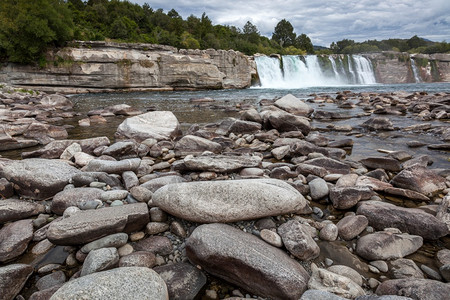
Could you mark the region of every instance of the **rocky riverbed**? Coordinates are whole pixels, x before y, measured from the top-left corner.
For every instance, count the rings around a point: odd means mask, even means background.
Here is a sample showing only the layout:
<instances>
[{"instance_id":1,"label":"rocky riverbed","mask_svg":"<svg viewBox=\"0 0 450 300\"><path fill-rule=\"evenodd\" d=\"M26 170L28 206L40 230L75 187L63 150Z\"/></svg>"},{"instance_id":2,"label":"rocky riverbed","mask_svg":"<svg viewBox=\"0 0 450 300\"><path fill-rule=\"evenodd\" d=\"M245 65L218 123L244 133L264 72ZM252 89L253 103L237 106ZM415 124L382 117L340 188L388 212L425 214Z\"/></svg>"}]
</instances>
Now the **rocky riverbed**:
<instances>
[{"instance_id":1,"label":"rocky riverbed","mask_svg":"<svg viewBox=\"0 0 450 300\"><path fill-rule=\"evenodd\" d=\"M433 156L420 154L423 147L446 154L450 146L449 107L450 93L362 93L342 92L335 95L313 95L305 102L291 95L261 101L256 105L242 103L234 108L240 116L182 128L178 119L171 111L141 111L139 107L116 105L90 111L86 116L80 116L66 97L4 87L0 95L1 151L19 149L22 159L0 158L0 299L246 299L445 299L450 292L450 172L446 163L433 167ZM379 148L378 154L355 160L348 155L357 137L382 136L388 132L433 136L437 143L425 144L411 138L406 152ZM115 139L104 136L68 140L72 126L95 126L115 123ZM401 126L391 120L402 118L419 118L420 124ZM213 99L192 99L192 105L212 105ZM357 109L363 111L364 121L358 115L343 113ZM336 106L335 112L319 108L326 104ZM75 117L78 124L67 126ZM341 120L353 120L345 125ZM321 126L311 126L319 120Z\"/></svg>"}]
</instances>

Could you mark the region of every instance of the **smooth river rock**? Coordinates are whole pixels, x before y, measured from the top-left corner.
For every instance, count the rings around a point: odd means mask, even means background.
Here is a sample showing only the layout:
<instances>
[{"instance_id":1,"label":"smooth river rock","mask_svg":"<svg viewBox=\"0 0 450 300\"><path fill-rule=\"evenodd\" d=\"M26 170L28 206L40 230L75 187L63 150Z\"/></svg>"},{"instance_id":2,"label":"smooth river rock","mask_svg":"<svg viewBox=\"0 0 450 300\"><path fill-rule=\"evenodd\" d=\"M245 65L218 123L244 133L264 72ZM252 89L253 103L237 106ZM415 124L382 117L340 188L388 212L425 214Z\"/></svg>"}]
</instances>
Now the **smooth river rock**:
<instances>
[{"instance_id":1,"label":"smooth river rock","mask_svg":"<svg viewBox=\"0 0 450 300\"><path fill-rule=\"evenodd\" d=\"M0 177L4 177L13 184L16 191L19 195L39 200L45 199L53 196L64 188L69 182L73 175L82 172L74 167L70 166L67 162L56 160L33 158L34 159L14 160L4 160L0 161Z\"/></svg>"},{"instance_id":2,"label":"smooth river rock","mask_svg":"<svg viewBox=\"0 0 450 300\"><path fill-rule=\"evenodd\" d=\"M289 94L274 102L275 106L295 115L308 116L315 110L303 101L296 97L291 94Z\"/></svg>"},{"instance_id":3,"label":"smooth river rock","mask_svg":"<svg viewBox=\"0 0 450 300\"><path fill-rule=\"evenodd\" d=\"M245 180L213 181L179 183L167 185L157 190L153 195L153 203L168 213L186 220L203 223L226 222L234 222L244 220L262 218L268 216L276 216L299 211L306 207L307 203L303 196L296 190L288 184L280 180L272 179L249 179Z\"/></svg>"},{"instance_id":4,"label":"smooth river rock","mask_svg":"<svg viewBox=\"0 0 450 300\"><path fill-rule=\"evenodd\" d=\"M33 237L33 229L32 220L26 219L10 223L9 223L0 229L0 263L11 260L19 256L24 253L27 248L29 243Z\"/></svg>"},{"instance_id":5,"label":"smooth river rock","mask_svg":"<svg viewBox=\"0 0 450 300\"><path fill-rule=\"evenodd\" d=\"M320 248L311 236L306 226L308 226L294 220L291 220L281 225L278 229L278 233L281 237L285 246L290 253L296 257L302 260L311 260L317 257L320 252Z\"/></svg>"},{"instance_id":6,"label":"smooth river rock","mask_svg":"<svg viewBox=\"0 0 450 300\"><path fill-rule=\"evenodd\" d=\"M186 135L179 140L176 144L174 149L177 156L183 156L203 153L205 151L209 151L214 153L218 153L222 150L222 146L218 143L209 140L201 137L190 135Z\"/></svg>"},{"instance_id":7,"label":"smooth river rock","mask_svg":"<svg viewBox=\"0 0 450 300\"><path fill-rule=\"evenodd\" d=\"M80 211L76 213L68 218L53 221L50 225L47 232L47 237L52 244L61 245L72 245L85 244L111 234L123 232L130 233L142 229L150 221L148 207L145 203L138 203L120 206L104 208L95 210Z\"/></svg>"},{"instance_id":8,"label":"smooth river rock","mask_svg":"<svg viewBox=\"0 0 450 300\"><path fill-rule=\"evenodd\" d=\"M166 111L155 111L128 118L120 124L116 132L116 136L132 139L141 142L149 138L152 138L158 140L171 140L180 135L180 125L176 117L172 112Z\"/></svg>"},{"instance_id":9,"label":"smooth river rock","mask_svg":"<svg viewBox=\"0 0 450 300\"><path fill-rule=\"evenodd\" d=\"M94 159L90 161L83 169L83 171L88 172L105 172L111 174L122 174L123 172L130 171L136 172L140 165L142 159L136 158L126 159L118 161L103 160L99 159Z\"/></svg>"},{"instance_id":10,"label":"smooth river rock","mask_svg":"<svg viewBox=\"0 0 450 300\"><path fill-rule=\"evenodd\" d=\"M84 201L90 201L100 199L100 197L104 191L97 188L92 188L83 187L79 188L76 188L64 190L56 194L53 198L51 205L51 209L53 213L60 215L64 213L65 209L71 206L77 206Z\"/></svg>"},{"instance_id":11,"label":"smooth river rock","mask_svg":"<svg viewBox=\"0 0 450 300\"><path fill-rule=\"evenodd\" d=\"M448 229L445 223L441 221L434 216L420 209L400 207L392 204L379 201L365 201L360 204L357 210L357 215L364 215L369 221L369 225L378 230L382 230L385 228L397 228L403 232L421 236L425 239L434 240L444 236L448 234Z\"/></svg>"},{"instance_id":12,"label":"smooth river rock","mask_svg":"<svg viewBox=\"0 0 450 300\"><path fill-rule=\"evenodd\" d=\"M425 279L415 279L410 278L406 279L402 279L388 280L381 283L378 287L376 291L376 295L396 295L410 297L416 300L439 300L448 299L450 292L450 285L442 282L433 280Z\"/></svg>"},{"instance_id":13,"label":"smooth river rock","mask_svg":"<svg viewBox=\"0 0 450 300\"><path fill-rule=\"evenodd\" d=\"M24 200L12 199L6 199L0 201L0 224L8 222L27 218L38 214L44 212L44 206L40 204L33 202L29 202Z\"/></svg>"},{"instance_id":14,"label":"smooth river rock","mask_svg":"<svg viewBox=\"0 0 450 300\"><path fill-rule=\"evenodd\" d=\"M195 157L190 155L184 158L184 163L185 167L189 170L196 171L207 171L225 173L237 171L244 168L259 167L261 163L262 159L257 156L238 156L216 155L204 155Z\"/></svg>"},{"instance_id":15,"label":"smooth river rock","mask_svg":"<svg viewBox=\"0 0 450 300\"><path fill-rule=\"evenodd\" d=\"M91 274L72 280L63 285L50 299L53 300L67 300L90 299L107 299L111 300L134 299L161 300L168 300L169 298L166 285L163 280L156 272L151 269L143 267L123 267L110 270Z\"/></svg>"},{"instance_id":16,"label":"smooth river rock","mask_svg":"<svg viewBox=\"0 0 450 300\"><path fill-rule=\"evenodd\" d=\"M261 297L267 297L273 299L299 299L307 287L309 276L302 266L290 257L283 251L269 245L257 237L225 224L206 224L196 228L186 242L186 253L190 261L195 265L200 265L206 272L223 279Z\"/></svg>"},{"instance_id":17,"label":"smooth river rock","mask_svg":"<svg viewBox=\"0 0 450 300\"><path fill-rule=\"evenodd\" d=\"M400 188L412 190L423 194L427 196L432 196L440 191L444 190L447 187L445 178L436 174L436 173L422 166L415 165L411 167L406 169L405 169L399 173L392 179L390 183L394 186Z\"/></svg>"},{"instance_id":18,"label":"smooth river rock","mask_svg":"<svg viewBox=\"0 0 450 300\"><path fill-rule=\"evenodd\" d=\"M33 267L29 265L23 264L11 264L6 266L0 267L0 300L8 300L15 299L15 296L21 291L25 284L28 278L33 272Z\"/></svg>"}]
</instances>

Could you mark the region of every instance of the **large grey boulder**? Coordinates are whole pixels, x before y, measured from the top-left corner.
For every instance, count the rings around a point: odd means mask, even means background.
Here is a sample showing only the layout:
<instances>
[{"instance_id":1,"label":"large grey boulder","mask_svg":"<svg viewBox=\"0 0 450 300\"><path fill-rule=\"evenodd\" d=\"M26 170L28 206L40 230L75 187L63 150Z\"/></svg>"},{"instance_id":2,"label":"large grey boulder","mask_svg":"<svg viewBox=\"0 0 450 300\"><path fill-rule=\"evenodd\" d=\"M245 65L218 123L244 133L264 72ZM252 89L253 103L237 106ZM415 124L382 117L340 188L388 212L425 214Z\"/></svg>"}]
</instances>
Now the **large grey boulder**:
<instances>
[{"instance_id":1,"label":"large grey boulder","mask_svg":"<svg viewBox=\"0 0 450 300\"><path fill-rule=\"evenodd\" d=\"M50 225L47 232L47 237L52 244L61 245L74 245L85 244L111 234L123 232L129 233L140 230L150 221L148 207L146 203L138 203L119 206L111 207L94 210L80 211L76 213L68 218L53 221Z\"/></svg>"},{"instance_id":2,"label":"large grey boulder","mask_svg":"<svg viewBox=\"0 0 450 300\"><path fill-rule=\"evenodd\" d=\"M180 125L176 117L172 112L166 111L155 111L128 118L119 125L116 134L117 137L130 138L140 142L144 141L145 139L152 138L158 140L170 140L180 135Z\"/></svg>"},{"instance_id":3,"label":"large grey boulder","mask_svg":"<svg viewBox=\"0 0 450 300\"><path fill-rule=\"evenodd\" d=\"M6 266L0 267L0 300L8 300L15 299L15 296L21 291L25 284L28 278L33 272L33 267L29 265L23 264L11 264Z\"/></svg>"},{"instance_id":4,"label":"large grey boulder","mask_svg":"<svg viewBox=\"0 0 450 300\"><path fill-rule=\"evenodd\" d=\"M307 118L289 113L276 107L272 107L260 113L262 118L263 118L263 122L266 128L267 127L276 129L280 132L295 131L301 131L304 136L308 135L311 129L310 123Z\"/></svg>"},{"instance_id":5,"label":"large grey boulder","mask_svg":"<svg viewBox=\"0 0 450 300\"><path fill-rule=\"evenodd\" d=\"M153 195L152 202L156 205L168 213L186 220L203 223L226 222L233 222L251 219L256 219L268 216L276 216L302 210L307 204L305 198L296 190L288 184L280 180L272 179L248 179L246 180L212 181L192 182L180 183L167 185L157 190Z\"/></svg>"},{"instance_id":6,"label":"large grey boulder","mask_svg":"<svg viewBox=\"0 0 450 300\"><path fill-rule=\"evenodd\" d=\"M416 300L438 300L447 299L450 294L450 285L442 282L433 280L425 279L415 279L410 278L406 279L401 279L387 280L381 283L378 287L376 291L376 295L396 295L410 297Z\"/></svg>"},{"instance_id":7,"label":"large grey boulder","mask_svg":"<svg viewBox=\"0 0 450 300\"><path fill-rule=\"evenodd\" d=\"M11 260L19 256L24 253L28 246L28 244L31 240L33 236L33 229L32 220L26 219L7 224L0 229L0 262L3 262Z\"/></svg>"},{"instance_id":8,"label":"large grey boulder","mask_svg":"<svg viewBox=\"0 0 450 300\"><path fill-rule=\"evenodd\" d=\"M39 200L45 199L53 196L64 188L69 182L73 175L81 172L64 161L34 158L36 159L13 160L15 161L5 160L0 161L0 177L5 177L9 182L13 183L16 191L19 195Z\"/></svg>"},{"instance_id":9,"label":"large grey boulder","mask_svg":"<svg viewBox=\"0 0 450 300\"><path fill-rule=\"evenodd\" d=\"M190 155L184 158L184 164L187 169L193 171L207 171L224 173L233 172L237 171L244 168L259 167L261 163L262 159L257 156L238 156L216 155L204 155L195 157Z\"/></svg>"},{"instance_id":10,"label":"large grey boulder","mask_svg":"<svg viewBox=\"0 0 450 300\"><path fill-rule=\"evenodd\" d=\"M151 269L143 267L125 267L91 274L70 281L64 284L50 299L55 300L97 299L107 299L112 300L133 299L164 300L169 300L167 288L163 280L156 272Z\"/></svg>"},{"instance_id":11,"label":"large grey boulder","mask_svg":"<svg viewBox=\"0 0 450 300\"><path fill-rule=\"evenodd\" d=\"M6 199L0 201L0 224L8 222L27 218L38 214L44 212L44 206L40 204L23 200L13 199Z\"/></svg>"},{"instance_id":12,"label":"large grey boulder","mask_svg":"<svg viewBox=\"0 0 450 300\"><path fill-rule=\"evenodd\" d=\"M400 207L392 204L379 201L365 201L360 204L357 210L357 214L366 216L369 221L369 225L378 230L382 230L385 228L397 228L401 231L420 236L425 239L434 240L444 236L448 234L448 229L445 223L441 221L434 216L420 209Z\"/></svg>"},{"instance_id":13,"label":"large grey boulder","mask_svg":"<svg viewBox=\"0 0 450 300\"><path fill-rule=\"evenodd\" d=\"M209 151L214 153L218 153L222 150L222 146L218 143L209 140L201 137L190 135L186 135L179 140L176 144L174 149L177 156L183 156L195 154L200 154L205 151Z\"/></svg>"},{"instance_id":14,"label":"large grey boulder","mask_svg":"<svg viewBox=\"0 0 450 300\"><path fill-rule=\"evenodd\" d=\"M289 94L274 102L275 106L295 115L308 116L315 110L303 101L296 97L291 94Z\"/></svg>"},{"instance_id":15,"label":"large grey boulder","mask_svg":"<svg viewBox=\"0 0 450 300\"><path fill-rule=\"evenodd\" d=\"M432 196L446 188L446 181L444 177L438 175L434 172L422 166L415 165L411 167L406 169L405 169L399 173L392 179L390 183L394 186L400 188L412 190L423 194L427 196Z\"/></svg>"},{"instance_id":16,"label":"large grey boulder","mask_svg":"<svg viewBox=\"0 0 450 300\"><path fill-rule=\"evenodd\" d=\"M270 245L253 235L246 233L226 224L208 224L197 227L186 242L186 253L190 261L195 265L199 265L207 272L225 280L259 296L275 299L298 299L307 288L308 274L299 263L292 259L283 251Z\"/></svg>"},{"instance_id":17,"label":"large grey boulder","mask_svg":"<svg viewBox=\"0 0 450 300\"><path fill-rule=\"evenodd\" d=\"M71 206L77 206L85 201L89 201L99 199L101 195L104 191L97 188L92 188L82 187L80 188L76 188L64 190L56 194L53 198L51 205L51 209L53 213L60 215L64 213L65 209Z\"/></svg>"},{"instance_id":18,"label":"large grey boulder","mask_svg":"<svg viewBox=\"0 0 450 300\"><path fill-rule=\"evenodd\" d=\"M356 254L368 260L385 260L402 258L417 251L423 244L423 240L422 237L408 234L399 234L388 232L378 232L366 235L357 240Z\"/></svg>"}]
</instances>

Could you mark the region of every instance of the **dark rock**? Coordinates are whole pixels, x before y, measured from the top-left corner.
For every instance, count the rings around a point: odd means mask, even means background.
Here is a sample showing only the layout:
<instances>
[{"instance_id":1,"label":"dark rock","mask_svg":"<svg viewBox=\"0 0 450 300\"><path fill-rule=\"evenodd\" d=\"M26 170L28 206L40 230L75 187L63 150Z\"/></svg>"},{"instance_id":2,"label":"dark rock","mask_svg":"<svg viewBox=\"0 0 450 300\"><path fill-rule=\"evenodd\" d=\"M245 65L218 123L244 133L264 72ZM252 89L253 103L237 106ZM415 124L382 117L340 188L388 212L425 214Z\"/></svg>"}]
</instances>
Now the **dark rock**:
<instances>
[{"instance_id":1,"label":"dark rock","mask_svg":"<svg viewBox=\"0 0 450 300\"><path fill-rule=\"evenodd\" d=\"M51 273L42 277L36 282L36 286L38 289L40 291L51 288L55 286L59 286L65 282L66 281L66 277L63 271L58 271Z\"/></svg>"},{"instance_id":2,"label":"dark rock","mask_svg":"<svg viewBox=\"0 0 450 300\"><path fill-rule=\"evenodd\" d=\"M376 291L376 295L399 295L413 298L419 300L438 300L447 299L450 292L450 285L437 281L433 280L423 279L413 279L410 278L406 279L402 279L388 280L381 283L378 287Z\"/></svg>"},{"instance_id":3,"label":"dark rock","mask_svg":"<svg viewBox=\"0 0 450 300\"><path fill-rule=\"evenodd\" d=\"M3 223L24 219L44 212L44 206L40 204L23 200L13 199L7 199L3 200L0 200L0 224Z\"/></svg>"},{"instance_id":4,"label":"dark rock","mask_svg":"<svg viewBox=\"0 0 450 300\"><path fill-rule=\"evenodd\" d=\"M0 299L3 300L10 300L15 298L23 288L28 278L33 272L33 267L29 265L23 264L12 264L0 267L0 292L1 290Z\"/></svg>"},{"instance_id":5,"label":"dark rock","mask_svg":"<svg viewBox=\"0 0 450 300\"><path fill-rule=\"evenodd\" d=\"M361 200L367 200L371 198L374 194L371 188L367 187L334 187L330 189L329 197L335 208L340 209L348 209L354 206Z\"/></svg>"},{"instance_id":6,"label":"dark rock","mask_svg":"<svg viewBox=\"0 0 450 300\"><path fill-rule=\"evenodd\" d=\"M291 157L300 156L304 156L314 152L323 154L324 156L328 156L329 152L327 148L319 147L313 144L306 141L298 140L300 141L297 141L291 145L290 154Z\"/></svg>"},{"instance_id":7,"label":"dark rock","mask_svg":"<svg viewBox=\"0 0 450 300\"><path fill-rule=\"evenodd\" d=\"M111 174L121 174L126 171L131 171L136 172L138 169L142 159L136 158L131 159L126 159L118 161L114 161L98 159L94 159L89 162L88 165L83 168L83 171L88 172L105 172Z\"/></svg>"},{"instance_id":8,"label":"dark rock","mask_svg":"<svg viewBox=\"0 0 450 300\"><path fill-rule=\"evenodd\" d=\"M262 112L261 113L262 118L264 123L266 127L271 127L278 130L279 132L294 131L301 131L304 136L308 135L310 131L310 124L307 118L291 114L280 109L270 109Z\"/></svg>"},{"instance_id":9,"label":"dark rock","mask_svg":"<svg viewBox=\"0 0 450 300\"><path fill-rule=\"evenodd\" d=\"M393 158L385 157L368 157L361 160L360 161L362 164L368 168L372 169L376 169L380 168L385 170L394 172L398 172L401 170L401 166L399 161Z\"/></svg>"},{"instance_id":10,"label":"dark rock","mask_svg":"<svg viewBox=\"0 0 450 300\"><path fill-rule=\"evenodd\" d=\"M146 251L137 251L128 255L121 257L119 261L119 267L142 267L153 268L156 264L156 257L154 253Z\"/></svg>"},{"instance_id":11,"label":"dark rock","mask_svg":"<svg viewBox=\"0 0 450 300\"><path fill-rule=\"evenodd\" d=\"M200 154L206 151L217 153L221 153L222 147L220 144L201 137L190 135L186 135L177 142L175 146L175 154L178 156L183 156L195 154Z\"/></svg>"},{"instance_id":12,"label":"dark rock","mask_svg":"<svg viewBox=\"0 0 450 300\"><path fill-rule=\"evenodd\" d=\"M322 178L329 173L326 169L322 167L304 163L299 163L301 164L297 164L296 172L298 173L306 176L310 174L317 176Z\"/></svg>"},{"instance_id":13,"label":"dark rock","mask_svg":"<svg viewBox=\"0 0 450 300\"><path fill-rule=\"evenodd\" d=\"M75 187L89 186L91 182L102 182L111 187L115 187L122 188L121 183L119 179L115 176L113 175L109 175L108 173L104 172L82 172L80 173L74 174L72 177L72 183L73 183Z\"/></svg>"},{"instance_id":14,"label":"dark rock","mask_svg":"<svg viewBox=\"0 0 450 300\"><path fill-rule=\"evenodd\" d=\"M60 192L54 196L51 205L51 209L53 213L60 215L64 213L65 209L71 206L77 206L84 201L89 201L99 199L101 195L104 191L100 189L96 188L74 188L72 189L64 190Z\"/></svg>"},{"instance_id":15,"label":"dark rock","mask_svg":"<svg viewBox=\"0 0 450 300\"><path fill-rule=\"evenodd\" d=\"M325 169L331 174L349 174L351 170L350 166L339 161L329 158L324 157L320 157L305 161L304 163L321 167Z\"/></svg>"},{"instance_id":16,"label":"dark rock","mask_svg":"<svg viewBox=\"0 0 450 300\"><path fill-rule=\"evenodd\" d=\"M171 242L167 237L161 236L152 236L145 239L139 241L132 247L137 251L146 251L161 255L168 255L172 253L173 249L173 247Z\"/></svg>"},{"instance_id":17,"label":"dark rock","mask_svg":"<svg viewBox=\"0 0 450 300\"><path fill-rule=\"evenodd\" d=\"M27 248L29 243L33 237L33 229L32 220L26 219L7 224L3 226L0 230L0 262L5 262L13 259L19 256L24 253Z\"/></svg>"},{"instance_id":18,"label":"dark rock","mask_svg":"<svg viewBox=\"0 0 450 300\"><path fill-rule=\"evenodd\" d=\"M375 117L369 119L363 123L362 122L361 127L365 128L370 131L390 131L394 130L393 124L392 123L388 118L384 117Z\"/></svg>"},{"instance_id":19,"label":"dark rock","mask_svg":"<svg viewBox=\"0 0 450 300\"><path fill-rule=\"evenodd\" d=\"M301 223L297 221L291 220L281 225L278 229L278 233L282 238L284 244L288 251L296 257L302 260L311 260L315 258L319 255L320 251L319 247L313 239L307 229Z\"/></svg>"},{"instance_id":20,"label":"dark rock","mask_svg":"<svg viewBox=\"0 0 450 300\"><path fill-rule=\"evenodd\" d=\"M125 141L121 142L117 142L113 144L107 148L102 152L102 155L106 155L114 157L115 159L119 159L136 158L141 156L140 153L139 144L135 142L129 141ZM147 153L149 151L148 147L147 149Z\"/></svg>"},{"instance_id":21,"label":"dark rock","mask_svg":"<svg viewBox=\"0 0 450 300\"><path fill-rule=\"evenodd\" d=\"M354 143L355 142L351 139L342 139L340 140L339 140L331 142L328 143L328 147L341 148L343 148L352 147Z\"/></svg>"},{"instance_id":22,"label":"dark rock","mask_svg":"<svg viewBox=\"0 0 450 300\"><path fill-rule=\"evenodd\" d=\"M412 190L423 194L427 196L432 196L446 188L446 180L432 171L420 166L415 166L405 169L398 174L391 180L391 184L397 187Z\"/></svg>"},{"instance_id":23,"label":"dark rock","mask_svg":"<svg viewBox=\"0 0 450 300\"><path fill-rule=\"evenodd\" d=\"M384 192L391 195L399 196L418 201L430 201L430 198L420 193L410 190L398 188L391 187L389 188L384 189Z\"/></svg>"},{"instance_id":24,"label":"dark rock","mask_svg":"<svg viewBox=\"0 0 450 300\"><path fill-rule=\"evenodd\" d=\"M0 197L4 199L12 197L14 195L14 191L13 186L8 180L4 178L0 178Z\"/></svg>"},{"instance_id":25,"label":"dark rock","mask_svg":"<svg viewBox=\"0 0 450 300\"><path fill-rule=\"evenodd\" d=\"M368 220L365 216L361 215L357 216L347 216L341 219L336 225L338 228L338 233L341 238L345 240L351 240L356 237L365 230L365 229L368 225Z\"/></svg>"}]
</instances>

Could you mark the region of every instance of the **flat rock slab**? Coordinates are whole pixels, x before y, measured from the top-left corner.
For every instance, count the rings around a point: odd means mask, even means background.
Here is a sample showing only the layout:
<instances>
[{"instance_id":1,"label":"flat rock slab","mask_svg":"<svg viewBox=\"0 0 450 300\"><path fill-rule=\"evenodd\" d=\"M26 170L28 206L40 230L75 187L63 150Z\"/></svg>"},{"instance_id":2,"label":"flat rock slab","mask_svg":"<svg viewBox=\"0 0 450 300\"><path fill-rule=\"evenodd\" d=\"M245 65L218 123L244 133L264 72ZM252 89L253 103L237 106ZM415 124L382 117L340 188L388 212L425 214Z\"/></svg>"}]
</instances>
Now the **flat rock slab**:
<instances>
[{"instance_id":1,"label":"flat rock slab","mask_svg":"<svg viewBox=\"0 0 450 300\"><path fill-rule=\"evenodd\" d=\"M64 213L65 209L71 206L77 206L84 201L89 201L93 200L100 199L100 197L104 192L103 190L96 188L87 188L81 187L83 188L76 188L64 190L56 194L53 198L51 205L51 209L53 213L60 215Z\"/></svg>"},{"instance_id":2,"label":"flat rock slab","mask_svg":"<svg viewBox=\"0 0 450 300\"><path fill-rule=\"evenodd\" d=\"M427 300L437 300L448 299L450 292L450 285L442 282L433 280L425 279L417 279L409 278L407 279L403 279L387 280L381 283L378 287L376 291L376 295L396 295L410 297L414 299Z\"/></svg>"},{"instance_id":3,"label":"flat rock slab","mask_svg":"<svg viewBox=\"0 0 450 300\"><path fill-rule=\"evenodd\" d=\"M126 159L118 161L103 160L99 159L94 159L89 161L88 165L83 168L83 171L88 172L105 172L111 174L121 174L127 171L131 171L136 172L139 167L142 159L136 158L131 159Z\"/></svg>"},{"instance_id":4,"label":"flat rock slab","mask_svg":"<svg viewBox=\"0 0 450 300\"><path fill-rule=\"evenodd\" d=\"M128 118L120 124L116 132L116 136L135 139L136 141L141 142L148 138L152 138L158 140L170 140L180 135L180 125L176 117L172 112L166 111L155 111Z\"/></svg>"},{"instance_id":5,"label":"flat rock slab","mask_svg":"<svg viewBox=\"0 0 450 300\"><path fill-rule=\"evenodd\" d=\"M57 245L74 245L85 244L111 234L123 232L130 233L142 229L149 221L149 213L148 206L144 203L139 203L113 207L104 208L95 210L80 211L70 217L54 221L50 225L46 235L49 241Z\"/></svg>"},{"instance_id":6,"label":"flat rock slab","mask_svg":"<svg viewBox=\"0 0 450 300\"><path fill-rule=\"evenodd\" d=\"M309 160L304 162L306 164L312 165L324 168L325 169L331 174L349 174L351 170L350 166L341 162L330 158L324 157L319 157L321 158L317 158Z\"/></svg>"},{"instance_id":7,"label":"flat rock slab","mask_svg":"<svg viewBox=\"0 0 450 300\"><path fill-rule=\"evenodd\" d=\"M142 267L123 267L107 271L99 272L87 275L68 282L61 287L50 299L55 300L97 299L107 299L111 300L134 299L163 300L169 300L167 288L162 278L154 271L148 268Z\"/></svg>"},{"instance_id":8,"label":"flat rock slab","mask_svg":"<svg viewBox=\"0 0 450 300\"><path fill-rule=\"evenodd\" d=\"M45 209L43 205L36 203L23 200L13 199L6 199L4 200L0 200L0 224L2 223L24 219L44 212Z\"/></svg>"},{"instance_id":9,"label":"flat rock slab","mask_svg":"<svg viewBox=\"0 0 450 300\"><path fill-rule=\"evenodd\" d=\"M393 158L387 157L368 157L361 160L360 161L363 165L367 167L372 169L376 169L380 168L385 170L387 171L398 172L401 170L401 166L399 161Z\"/></svg>"},{"instance_id":10,"label":"flat rock slab","mask_svg":"<svg viewBox=\"0 0 450 300\"><path fill-rule=\"evenodd\" d=\"M296 97L291 94L289 94L274 102L275 106L295 115L308 116L315 110L303 101Z\"/></svg>"},{"instance_id":11,"label":"flat rock slab","mask_svg":"<svg viewBox=\"0 0 450 300\"><path fill-rule=\"evenodd\" d=\"M226 222L233 222L251 219L256 219L268 216L276 216L284 214L291 213L301 210L307 206L305 198L296 190L288 184L280 180L272 179L249 179L247 180L213 181L179 183L167 185L157 190L153 195L153 203L168 213L186 220L203 223Z\"/></svg>"},{"instance_id":12,"label":"flat rock slab","mask_svg":"<svg viewBox=\"0 0 450 300\"><path fill-rule=\"evenodd\" d=\"M256 156L237 156L215 155L204 155L196 157L192 156L188 156L184 159L184 163L185 167L189 170L196 171L207 171L225 173L237 171L244 168L259 167L261 163L262 159Z\"/></svg>"},{"instance_id":13,"label":"flat rock slab","mask_svg":"<svg viewBox=\"0 0 450 300\"><path fill-rule=\"evenodd\" d=\"M218 143L209 140L201 137L190 135L186 135L179 140L176 144L174 149L177 156L183 156L187 155L200 154L205 151L209 151L214 153L218 153L222 150L222 146Z\"/></svg>"},{"instance_id":14,"label":"flat rock slab","mask_svg":"<svg viewBox=\"0 0 450 300\"><path fill-rule=\"evenodd\" d=\"M11 260L19 256L24 253L28 246L28 244L31 240L33 236L33 229L32 220L26 219L7 224L0 229L0 262L3 262Z\"/></svg>"},{"instance_id":15,"label":"flat rock slab","mask_svg":"<svg viewBox=\"0 0 450 300\"><path fill-rule=\"evenodd\" d=\"M270 245L253 235L244 232L226 224L208 224L197 227L186 242L186 253L190 261L195 265L200 265L206 272L223 279L259 296L275 299L299 299L306 289L309 278L308 274L299 263L292 259L283 251Z\"/></svg>"},{"instance_id":16,"label":"flat rock slab","mask_svg":"<svg viewBox=\"0 0 450 300\"><path fill-rule=\"evenodd\" d=\"M360 204L357 210L357 214L366 216L369 221L369 225L378 230L382 230L385 228L398 228L400 231L420 236L425 239L434 240L444 236L448 234L448 229L445 223L441 221L434 216L420 209L399 207L392 204L379 201L365 201Z\"/></svg>"},{"instance_id":17,"label":"flat rock slab","mask_svg":"<svg viewBox=\"0 0 450 300\"><path fill-rule=\"evenodd\" d=\"M74 167L70 166L67 162L56 160L33 158L35 159L13 160L15 161L6 160L0 161L0 177L4 177L13 184L16 191L19 195L39 200L45 199L53 196L64 188L69 182L73 175L82 172Z\"/></svg>"},{"instance_id":18,"label":"flat rock slab","mask_svg":"<svg viewBox=\"0 0 450 300\"><path fill-rule=\"evenodd\" d=\"M432 196L440 191L444 190L446 187L446 181L444 177L438 175L434 172L424 167L415 165L409 168L405 169L399 173L392 179L390 183L395 187L412 190L423 194L427 196Z\"/></svg>"},{"instance_id":19,"label":"flat rock slab","mask_svg":"<svg viewBox=\"0 0 450 300\"><path fill-rule=\"evenodd\" d=\"M0 299L5 300L15 299L15 297L22 289L26 282L28 278L33 272L33 267L29 265L23 264L11 264L11 265L0 267L0 292L1 290Z\"/></svg>"},{"instance_id":20,"label":"flat rock slab","mask_svg":"<svg viewBox=\"0 0 450 300\"><path fill-rule=\"evenodd\" d=\"M385 260L402 258L417 251L423 244L423 240L422 237L408 234L396 234L389 232L378 232L366 235L360 238L357 242L356 253L360 256L368 260Z\"/></svg>"}]
</instances>

